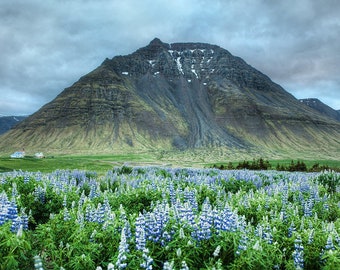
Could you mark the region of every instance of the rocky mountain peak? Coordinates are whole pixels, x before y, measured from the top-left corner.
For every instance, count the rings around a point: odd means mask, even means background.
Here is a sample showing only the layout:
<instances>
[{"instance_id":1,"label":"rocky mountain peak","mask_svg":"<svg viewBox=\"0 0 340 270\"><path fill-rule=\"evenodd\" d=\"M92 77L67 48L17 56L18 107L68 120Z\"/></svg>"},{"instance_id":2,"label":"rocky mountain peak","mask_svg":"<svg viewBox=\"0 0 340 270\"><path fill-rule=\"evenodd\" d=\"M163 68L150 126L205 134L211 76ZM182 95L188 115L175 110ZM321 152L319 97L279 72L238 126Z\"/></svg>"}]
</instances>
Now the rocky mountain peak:
<instances>
[{"instance_id":1,"label":"rocky mountain peak","mask_svg":"<svg viewBox=\"0 0 340 270\"><path fill-rule=\"evenodd\" d=\"M62 151L69 149L122 152L126 151L167 150L208 149L221 147L230 151L254 151L258 154L262 151L276 152L287 149L306 149L310 151L311 146L318 150L326 145L331 152L339 152L339 141L333 138L339 138L340 133L339 123L302 104L280 86L271 81L268 77L219 46L202 43L165 43L156 37L146 46L128 55L106 59L100 66L60 93L56 98L1 137L0 149L7 147L31 147L44 152L46 147Z\"/></svg>"},{"instance_id":2,"label":"rocky mountain peak","mask_svg":"<svg viewBox=\"0 0 340 270\"><path fill-rule=\"evenodd\" d=\"M178 77L184 77L189 83L197 80L206 85L214 76L224 76L238 84L254 83L259 84L259 81L268 80L270 79L257 71L247 64L240 58L234 56L226 50L218 46L205 43L172 43L170 44L162 42L159 38L155 38L145 47L139 49L130 55L124 57L120 56L106 61L102 64L108 65L118 73L128 76L137 76L149 74L153 76ZM261 76L260 80L255 77Z\"/></svg>"},{"instance_id":3,"label":"rocky mountain peak","mask_svg":"<svg viewBox=\"0 0 340 270\"><path fill-rule=\"evenodd\" d=\"M157 37L155 38L150 42L148 46L161 46L159 47L166 46L167 48L168 44L164 43L158 38Z\"/></svg>"}]
</instances>

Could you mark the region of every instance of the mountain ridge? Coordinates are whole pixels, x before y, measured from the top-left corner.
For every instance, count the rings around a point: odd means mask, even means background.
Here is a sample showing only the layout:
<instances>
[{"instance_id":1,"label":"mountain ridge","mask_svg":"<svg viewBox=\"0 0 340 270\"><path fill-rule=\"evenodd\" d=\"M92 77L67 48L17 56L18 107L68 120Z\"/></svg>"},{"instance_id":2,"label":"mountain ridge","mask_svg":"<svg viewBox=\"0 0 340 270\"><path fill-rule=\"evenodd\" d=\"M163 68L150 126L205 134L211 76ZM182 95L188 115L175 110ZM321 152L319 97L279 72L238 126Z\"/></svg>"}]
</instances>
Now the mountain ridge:
<instances>
[{"instance_id":1,"label":"mountain ridge","mask_svg":"<svg viewBox=\"0 0 340 270\"><path fill-rule=\"evenodd\" d=\"M10 116L4 115L0 115L0 135L3 134L9 130L14 126L20 122L20 121L24 120L27 116L19 115L15 116L15 115Z\"/></svg>"},{"instance_id":2,"label":"mountain ridge","mask_svg":"<svg viewBox=\"0 0 340 270\"><path fill-rule=\"evenodd\" d=\"M307 98L305 99L300 99L301 102L306 105L314 109L324 115L333 119L340 121L340 110L336 110L332 108L326 104L320 101L319 99L315 98Z\"/></svg>"},{"instance_id":3,"label":"mountain ridge","mask_svg":"<svg viewBox=\"0 0 340 270\"><path fill-rule=\"evenodd\" d=\"M2 137L1 149L12 145L16 147L47 149L57 152L63 152L69 149L84 151L122 151L180 151L194 149L227 149L232 152L288 152L292 150L317 150L325 148L325 155L340 148L340 126L338 122L304 105L267 76L221 47L204 43L164 43L156 38L147 45L126 56L116 56L111 59L105 59L101 65L64 90L54 99ZM326 141L329 146L325 147Z\"/></svg>"}]
</instances>

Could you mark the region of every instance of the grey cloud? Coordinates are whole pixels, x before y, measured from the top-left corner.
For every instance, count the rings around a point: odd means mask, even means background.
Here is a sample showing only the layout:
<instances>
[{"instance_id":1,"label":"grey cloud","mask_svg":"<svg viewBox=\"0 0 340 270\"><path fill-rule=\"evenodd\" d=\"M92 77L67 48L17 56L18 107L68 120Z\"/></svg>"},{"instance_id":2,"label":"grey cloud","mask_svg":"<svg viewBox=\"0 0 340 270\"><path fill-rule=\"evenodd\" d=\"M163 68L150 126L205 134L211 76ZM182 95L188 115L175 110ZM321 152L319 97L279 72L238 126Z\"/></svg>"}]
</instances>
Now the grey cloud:
<instances>
[{"instance_id":1,"label":"grey cloud","mask_svg":"<svg viewBox=\"0 0 340 270\"><path fill-rule=\"evenodd\" d=\"M82 76L98 66L107 57L127 54L149 43L155 36L166 42L195 41L216 44L243 58L250 64L270 77L298 97L316 96L333 107L340 109L340 84L338 77L340 42L340 2L333 0L272 1L268 0L232 0L228 1L194 0L155 1L151 0L99 0L95 1L77 0L50 1L36 0L14 0L0 2L0 33L4 41L0 43L0 82L0 93L2 97L0 103L0 113L32 113ZM16 108L10 95L4 95L7 91L24 98L18 101L21 105ZM317 88L328 89L323 92Z\"/></svg>"}]
</instances>

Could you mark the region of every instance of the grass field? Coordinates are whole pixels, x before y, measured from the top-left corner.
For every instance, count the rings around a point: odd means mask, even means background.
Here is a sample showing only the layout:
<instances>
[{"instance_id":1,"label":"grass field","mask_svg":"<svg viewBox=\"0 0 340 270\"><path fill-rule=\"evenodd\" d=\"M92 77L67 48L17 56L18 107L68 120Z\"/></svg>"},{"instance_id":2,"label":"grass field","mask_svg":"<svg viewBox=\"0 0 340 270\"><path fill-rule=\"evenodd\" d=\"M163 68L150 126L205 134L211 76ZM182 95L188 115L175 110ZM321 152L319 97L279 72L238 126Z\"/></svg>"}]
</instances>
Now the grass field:
<instances>
[{"instance_id":1,"label":"grass field","mask_svg":"<svg viewBox=\"0 0 340 270\"><path fill-rule=\"evenodd\" d=\"M152 153L139 153L137 154L99 155L78 155L74 156L66 155L50 156L40 159L30 156L20 159L15 159L7 157L0 157L0 172L4 172L16 170L30 171L51 172L58 169L75 169L101 172L105 172L117 166L127 165L132 166L155 165L171 167L171 166L180 167L178 166L189 167L210 167L214 165L220 166L221 164L226 165L230 161L213 163L198 162L196 161L181 163L181 161L175 162L173 158L170 162L165 157L160 157ZM307 166L309 168L317 163L321 166L326 165L332 168L340 168L340 160L299 160L304 162ZM286 159L284 160L268 160L272 167L274 170L277 164L288 166L293 159ZM236 160L231 162L235 168L241 160Z\"/></svg>"},{"instance_id":2,"label":"grass field","mask_svg":"<svg viewBox=\"0 0 340 270\"><path fill-rule=\"evenodd\" d=\"M53 156L40 159L33 157L28 156L24 158L20 159L15 159L7 157L0 157L0 172L12 171L14 170L33 171L50 172L59 169L72 169L87 170L103 172L108 170L116 166L122 165L127 162L141 162L152 161L152 158L146 155L139 154L137 155L121 155L99 156Z\"/></svg>"}]
</instances>

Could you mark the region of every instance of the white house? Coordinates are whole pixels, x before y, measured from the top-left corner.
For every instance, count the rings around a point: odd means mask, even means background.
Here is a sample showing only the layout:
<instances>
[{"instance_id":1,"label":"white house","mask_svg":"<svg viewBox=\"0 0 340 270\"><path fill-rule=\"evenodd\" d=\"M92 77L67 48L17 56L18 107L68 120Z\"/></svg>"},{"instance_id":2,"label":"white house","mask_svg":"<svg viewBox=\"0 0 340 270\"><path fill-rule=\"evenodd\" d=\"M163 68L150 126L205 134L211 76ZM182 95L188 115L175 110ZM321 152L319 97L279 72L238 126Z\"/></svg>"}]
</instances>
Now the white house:
<instances>
[{"instance_id":1,"label":"white house","mask_svg":"<svg viewBox=\"0 0 340 270\"><path fill-rule=\"evenodd\" d=\"M43 153L41 152L37 152L39 153L35 153L35 157L38 158L44 158L45 157Z\"/></svg>"},{"instance_id":2,"label":"white house","mask_svg":"<svg viewBox=\"0 0 340 270\"><path fill-rule=\"evenodd\" d=\"M18 151L10 155L11 158L24 158L25 156L25 152L23 151Z\"/></svg>"}]
</instances>

